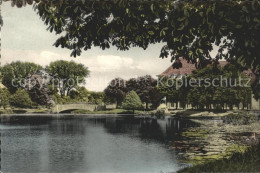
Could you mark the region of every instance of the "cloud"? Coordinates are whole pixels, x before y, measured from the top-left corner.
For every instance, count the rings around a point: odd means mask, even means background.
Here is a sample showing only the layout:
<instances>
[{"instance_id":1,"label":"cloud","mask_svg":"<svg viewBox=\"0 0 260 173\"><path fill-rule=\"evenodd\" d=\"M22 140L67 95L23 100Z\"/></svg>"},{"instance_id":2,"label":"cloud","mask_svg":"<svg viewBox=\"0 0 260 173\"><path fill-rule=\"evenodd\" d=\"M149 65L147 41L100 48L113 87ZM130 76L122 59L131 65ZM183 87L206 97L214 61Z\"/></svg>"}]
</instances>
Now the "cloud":
<instances>
[{"instance_id":1,"label":"cloud","mask_svg":"<svg viewBox=\"0 0 260 173\"><path fill-rule=\"evenodd\" d=\"M31 62L45 66L49 64L49 63L60 59L68 60L72 59L70 57L62 56L56 53L49 51L44 51L46 50L41 51L29 50L24 50L6 49L2 49L1 52L2 56L1 60L1 64L4 65L11 62L18 61L27 62Z\"/></svg>"},{"instance_id":2,"label":"cloud","mask_svg":"<svg viewBox=\"0 0 260 173\"><path fill-rule=\"evenodd\" d=\"M122 57L118 56L110 55L109 56L107 55L97 56L97 61L100 66L105 67L104 70L116 70L126 66L131 66L133 63L133 59L129 58Z\"/></svg>"},{"instance_id":3,"label":"cloud","mask_svg":"<svg viewBox=\"0 0 260 173\"><path fill-rule=\"evenodd\" d=\"M42 51L40 54L41 58L47 59L47 62L49 60L50 61L54 59L59 59L60 58L59 54L48 51Z\"/></svg>"}]
</instances>

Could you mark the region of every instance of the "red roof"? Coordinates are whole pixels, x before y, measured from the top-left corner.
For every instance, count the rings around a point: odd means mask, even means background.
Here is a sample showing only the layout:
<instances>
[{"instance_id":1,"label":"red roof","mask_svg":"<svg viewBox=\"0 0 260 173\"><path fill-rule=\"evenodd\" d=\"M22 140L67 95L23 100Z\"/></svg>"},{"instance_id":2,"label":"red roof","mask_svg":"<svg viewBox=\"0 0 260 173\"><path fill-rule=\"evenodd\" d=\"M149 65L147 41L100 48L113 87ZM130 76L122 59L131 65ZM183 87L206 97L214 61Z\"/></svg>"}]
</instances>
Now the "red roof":
<instances>
[{"instance_id":1,"label":"red roof","mask_svg":"<svg viewBox=\"0 0 260 173\"><path fill-rule=\"evenodd\" d=\"M182 58L179 59L182 64L182 67L180 68L174 68L172 65L168 68L162 73L157 76L164 76L181 75L188 75L192 74L192 71L196 70L195 64L189 63L188 62L186 59ZM224 66L228 63L225 61L219 61L219 65L223 67Z\"/></svg>"},{"instance_id":2,"label":"red roof","mask_svg":"<svg viewBox=\"0 0 260 173\"><path fill-rule=\"evenodd\" d=\"M195 64L189 63L188 62L186 59L182 58L179 59L182 64L182 67L178 68L174 68L172 65L168 68L162 73L158 75L158 77L165 76L182 75L188 75L192 74L192 71L196 70ZM253 72L251 69L249 69L242 72L245 74L254 81L258 78L257 77ZM222 67L224 67L224 66L229 63L226 61L219 61L219 65Z\"/></svg>"}]
</instances>

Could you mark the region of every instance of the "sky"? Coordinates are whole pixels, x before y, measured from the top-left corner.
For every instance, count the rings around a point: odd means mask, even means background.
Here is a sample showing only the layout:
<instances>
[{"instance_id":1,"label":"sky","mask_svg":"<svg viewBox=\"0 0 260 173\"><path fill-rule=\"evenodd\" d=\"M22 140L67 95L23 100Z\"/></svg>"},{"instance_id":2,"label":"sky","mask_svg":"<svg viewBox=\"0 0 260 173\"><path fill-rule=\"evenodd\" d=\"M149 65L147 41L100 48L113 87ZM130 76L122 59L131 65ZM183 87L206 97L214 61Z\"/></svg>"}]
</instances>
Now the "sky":
<instances>
[{"instance_id":1,"label":"sky","mask_svg":"<svg viewBox=\"0 0 260 173\"><path fill-rule=\"evenodd\" d=\"M94 47L87 51L83 51L82 55L75 58L70 56L71 51L64 48L52 46L53 44L59 36L46 30L47 27L32 8L32 6L27 5L26 7L18 8L11 7L10 2L3 2L1 7L3 20L4 22L1 34L2 40L1 55L2 53L1 65L4 65L13 61L22 61L33 62L45 66L49 64L50 62L62 59L64 60L73 61L84 64L90 71L90 76L86 80L85 87L92 91L102 91L112 79L119 77L126 79L146 75L150 75L154 77L162 72L171 65L170 58L164 59L159 58L159 56L162 44L151 45L145 50L138 48L132 48L128 51L120 51L113 47L104 51L98 47Z\"/></svg>"}]
</instances>

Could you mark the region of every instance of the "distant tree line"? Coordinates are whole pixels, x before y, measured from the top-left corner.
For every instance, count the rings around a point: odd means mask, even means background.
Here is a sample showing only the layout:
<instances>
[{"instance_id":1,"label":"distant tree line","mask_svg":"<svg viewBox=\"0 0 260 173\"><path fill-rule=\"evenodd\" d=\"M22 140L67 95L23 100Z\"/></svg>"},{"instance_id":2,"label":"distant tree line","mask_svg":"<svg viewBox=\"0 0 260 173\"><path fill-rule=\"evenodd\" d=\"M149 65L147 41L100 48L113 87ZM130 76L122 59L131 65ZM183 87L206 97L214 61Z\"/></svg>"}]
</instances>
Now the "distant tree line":
<instances>
[{"instance_id":1,"label":"distant tree line","mask_svg":"<svg viewBox=\"0 0 260 173\"><path fill-rule=\"evenodd\" d=\"M47 106L51 104L51 100L55 102L60 104L76 102L85 102L99 104L104 102L104 96L103 92L95 92L89 91L83 86L85 79L89 74L89 69L82 64L76 63L72 61L57 60L59 61L52 62L46 67L44 68L41 66L34 63L24 62L19 61L10 63L5 65L0 68L0 81L6 87L0 89L0 105L5 109L9 106L25 108L30 108L39 105Z\"/></svg>"},{"instance_id":2,"label":"distant tree line","mask_svg":"<svg viewBox=\"0 0 260 173\"><path fill-rule=\"evenodd\" d=\"M26 108L41 105L47 106L52 101L60 104L80 102L99 104L115 104L120 107L133 110L143 108L147 110L157 108L161 102L162 98L166 96L168 102L175 103L175 108L181 108L185 109L189 106L195 109L231 109L235 106L239 108L246 109L250 108L252 91L250 87L240 86L247 83L248 77L239 66L229 64L223 67L213 65L209 65L204 68L195 70L191 75L182 78L178 78L164 77L163 80L153 78L149 75L133 78L126 80L119 78L113 79L105 89L104 92L95 92L89 91L83 86L85 78L89 75L89 70L84 65L73 62L60 60L51 63L45 68L33 63L21 62L12 62L1 67L0 72L0 77L1 81L6 88L0 89L0 103L3 108L10 106ZM207 80L199 80L199 83L193 82L193 86L187 85L181 85L188 81L189 82L195 79L209 79L211 82L220 77L230 79L224 83L224 87L219 86L221 81L217 80L211 85L207 86ZM244 79L240 85L234 86L233 84L237 81L240 76ZM145 106L140 106L138 98L140 98L141 102ZM171 78L171 86L169 86L169 78ZM138 101L137 103L131 103L134 101ZM18 79L27 79L25 80L16 80ZM160 85L161 82L166 85ZM31 82L29 85L28 80Z\"/></svg>"},{"instance_id":3,"label":"distant tree line","mask_svg":"<svg viewBox=\"0 0 260 173\"><path fill-rule=\"evenodd\" d=\"M243 71L236 66L231 64L229 64L224 67L209 65L205 68L196 70L189 76L180 80L181 79L176 79L173 82L173 86L169 87L166 85L167 79L166 77L162 82L166 84L158 87L161 93L167 97L167 101L171 102L176 104L175 108L178 109L178 102L184 110L189 105L194 109L218 109L222 110L227 109L233 109L234 105L235 107L245 109L243 108L249 109L251 102L252 92L250 82L248 83L250 80L247 75L243 73ZM193 83L193 86L187 85L182 85L179 83L190 83L191 80L196 80L197 82ZM239 78L243 79L239 83ZM209 81L213 82L209 86ZM222 80L215 80L222 78Z\"/></svg>"},{"instance_id":4,"label":"distant tree line","mask_svg":"<svg viewBox=\"0 0 260 173\"><path fill-rule=\"evenodd\" d=\"M157 107L160 103L162 96L157 88L157 80L148 75L136 78L132 78L128 80L125 80L120 78L116 78L111 81L104 91L105 96L110 100L110 102L116 103L117 107L120 107L126 96L130 91L135 91L140 98L143 103L145 103L145 108L149 110L149 104L151 105L150 108L157 108Z\"/></svg>"},{"instance_id":5,"label":"distant tree line","mask_svg":"<svg viewBox=\"0 0 260 173\"><path fill-rule=\"evenodd\" d=\"M116 78L112 80L104 91L105 96L109 98L111 102L116 103L118 108L120 107L126 96L130 91L135 91L145 105L146 109L152 108L157 108L161 102L162 98L166 96L166 101L171 103L176 109L180 108L184 109L190 107L193 109L217 109L222 110L227 109L231 109L235 106L242 109L248 109L250 108L252 93L251 85L253 81L243 72L243 68L233 64L229 64L223 67L213 64L207 66L207 67L195 70L192 74L181 78L169 76L164 76L163 79L154 79L149 75L127 80Z\"/></svg>"}]
</instances>

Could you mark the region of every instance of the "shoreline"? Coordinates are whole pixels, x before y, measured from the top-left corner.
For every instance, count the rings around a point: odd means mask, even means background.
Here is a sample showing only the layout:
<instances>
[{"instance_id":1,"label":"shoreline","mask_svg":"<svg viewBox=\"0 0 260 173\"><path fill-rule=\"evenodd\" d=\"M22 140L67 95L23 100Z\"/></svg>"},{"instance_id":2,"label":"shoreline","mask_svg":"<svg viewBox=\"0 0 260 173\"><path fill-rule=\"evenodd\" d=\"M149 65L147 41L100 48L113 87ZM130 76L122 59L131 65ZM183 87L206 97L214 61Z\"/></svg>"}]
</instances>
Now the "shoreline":
<instances>
[{"instance_id":1,"label":"shoreline","mask_svg":"<svg viewBox=\"0 0 260 173\"><path fill-rule=\"evenodd\" d=\"M44 110L47 112L36 112L35 109L19 109L14 111L20 111L23 113L5 113L1 114L0 112L0 117L24 116L30 117L30 116L51 117L56 117L75 116L102 117L119 117L123 116L124 117L128 116L137 117L143 117L147 118L148 117L152 118L156 117L159 119L166 117L178 118L185 119L195 119L193 120L200 119L206 119L221 120L223 117L235 114L242 113L255 112L248 110L239 110L225 111L219 112L215 111L197 110L193 110L189 109L185 110L180 110L166 111L164 115L158 116L157 116L151 111L146 111L134 113L135 114L131 113L117 112L119 113L113 112L109 112L109 110L108 110L101 112L96 111L92 113L91 112L87 113L52 113L48 112L47 113L48 109ZM15 110L10 110L13 111ZM260 112L259 115L260 117Z\"/></svg>"},{"instance_id":2,"label":"shoreline","mask_svg":"<svg viewBox=\"0 0 260 173\"><path fill-rule=\"evenodd\" d=\"M33 113L28 114L24 113L26 114L0 114L0 117L38 117L36 116L41 117L112 117L129 116L133 116L135 115L125 114L78 114L64 113L60 114L48 113Z\"/></svg>"}]
</instances>

